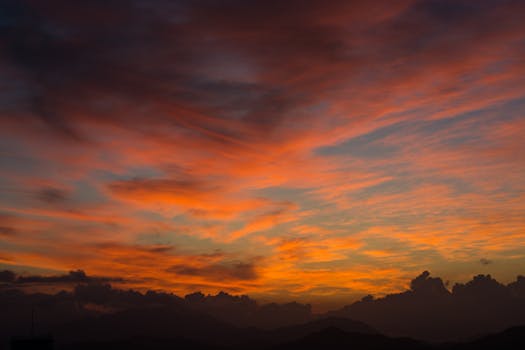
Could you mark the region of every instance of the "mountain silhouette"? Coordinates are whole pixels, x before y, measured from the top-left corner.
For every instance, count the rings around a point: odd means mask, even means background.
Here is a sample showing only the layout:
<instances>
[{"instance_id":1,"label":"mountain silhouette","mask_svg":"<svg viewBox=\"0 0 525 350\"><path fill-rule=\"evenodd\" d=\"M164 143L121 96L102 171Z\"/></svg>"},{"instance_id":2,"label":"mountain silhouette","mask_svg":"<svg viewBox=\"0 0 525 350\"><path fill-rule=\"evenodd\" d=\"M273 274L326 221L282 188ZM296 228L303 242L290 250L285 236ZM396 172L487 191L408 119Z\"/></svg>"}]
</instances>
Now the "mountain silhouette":
<instances>
[{"instance_id":1,"label":"mountain silhouette","mask_svg":"<svg viewBox=\"0 0 525 350\"><path fill-rule=\"evenodd\" d=\"M164 340L175 338L188 343L200 344L199 346L209 345L234 348L246 346L251 347L265 348L270 347L304 337L312 333L321 331L326 328L335 327L349 332L367 334L379 334L376 330L360 322L342 318L333 318L321 319L298 325L269 330L264 330L251 327L241 328L218 320L208 315L200 313L183 306L169 308L157 307L130 310L76 321L58 328L55 333L57 338L64 344L72 344L78 341L96 343L114 343L126 339L131 335L139 339L149 339Z\"/></svg>"},{"instance_id":2,"label":"mountain silhouette","mask_svg":"<svg viewBox=\"0 0 525 350\"><path fill-rule=\"evenodd\" d=\"M454 344L450 346L450 350L486 350L499 349L504 350L525 349L525 325L520 327L513 327L499 333L487 335L467 343Z\"/></svg>"},{"instance_id":3,"label":"mountain silhouette","mask_svg":"<svg viewBox=\"0 0 525 350\"><path fill-rule=\"evenodd\" d=\"M465 284L456 284L450 292L445 286L441 278L430 277L430 273L426 271L411 281L410 290L400 293L392 294L376 299L370 296L366 297L359 301L326 314L330 316L344 317L361 321L372 326L383 333L396 336L404 336L433 341L459 340L472 338L481 335L504 330L513 326L525 325L525 278L518 276L517 280L507 285L503 285L488 275L478 275Z\"/></svg>"},{"instance_id":4,"label":"mountain silhouette","mask_svg":"<svg viewBox=\"0 0 525 350\"><path fill-rule=\"evenodd\" d=\"M231 347L243 346L262 348L288 343L329 328L336 328L350 334L385 335L391 337L406 337L437 343L456 342L480 338L488 334L496 334L512 327L525 325L525 278L519 276L517 280L506 285L500 283L488 275L478 275L466 283L454 285L451 290L447 289L441 279L424 272L412 280L409 290L379 298L368 296L344 307L321 315L312 313L309 305L297 303L277 304L261 304L247 296L236 296L223 292L213 295L194 293L182 298L173 294L153 291L141 292L113 288L102 278L93 278L77 271L64 276L47 277L31 276L31 285L70 282L75 284L71 291L62 291L55 294L29 293L22 287L28 282L15 274L3 271L4 283L0 287L0 345L6 345L12 336L28 334L32 310L36 310L36 328L39 334L52 334L58 345L92 342L106 343L123 341L132 338L170 342L175 339L208 346Z\"/></svg>"},{"instance_id":5,"label":"mountain silhouette","mask_svg":"<svg viewBox=\"0 0 525 350\"><path fill-rule=\"evenodd\" d=\"M182 305L175 305L170 307L162 306L146 307L127 310L110 314L87 318L69 323L56 328L55 334L58 341L65 343L71 343L79 341L111 342L134 337L154 339L184 338L189 341L199 342L204 339L211 344L234 345L246 338L252 338L253 331L241 329L220 321L206 314L196 312Z\"/></svg>"},{"instance_id":6,"label":"mountain silhouette","mask_svg":"<svg viewBox=\"0 0 525 350\"><path fill-rule=\"evenodd\" d=\"M322 318L309 322L303 324L279 328L277 329L268 331L264 333L267 338L271 339L275 342L284 342L304 337L312 333L319 332L325 329L332 328L336 328L346 332L365 334L379 334L379 332L371 327L361 322L352 320L345 318L330 317L326 318Z\"/></svg>"},{"instance_id":7,"label":"mountain silhouette","mask_svg":"<svg viewBox=\"0 0 525 350\"><path fill-rule=\"evenodd\" d=\"M204 335L200 341L192 340L182 337L163 338L135 337L124 339L104 341L91 341L77 342L60 346L61 350L86 350L90 349L133 350L137 349L160 350L176 349L217 350L236 350L245 349L276 350L322 350L327 349L380 350L405 349L410 350L483 350L487 349L520 350L525 346L525 327L514 327L499 333L493 334L478 338L469 342L447 343L428 343L404 337L390 337L376 333L372 334L345 331L335 326L328 327L309 333L303 336L285 341L281 339L274 339L269 342L261 341L257 338L226 346L215 343Z\"/></svg>"},{"instance_id":8,"label":"mountain silhouette","mask_svg":"<svg viewBox=\"0 0 525 350\"><path fill-rule=\"evenodd\" d=\"M350 333L335 327L329 327L320 331L312 333L300 339L283 344L275 348L281 350L293 350L324 349L352 349L357 350L361 349L374 350L381 350L402 349L409 350L430 349L431 347L427 344L406 338L392 338L377 334Z\"/></svg>"},{"instance_id":9,"label":"mountain silhouette","mask_svg":"<svg viewBox=\"0 0 525 350\"><path fill-rule=\"evenodd\" d=\"M161 339L142 337L132 337L134 338L108 341L94 341L78 342L62 346L61 349L66 350L91 350L95 349L100 350L144 350L148 349L155 350L172 350L176 349L201 350L224 350L229 349L216 345L212 345L183 338L175 338Z\"/></svg>"}]
</instances>

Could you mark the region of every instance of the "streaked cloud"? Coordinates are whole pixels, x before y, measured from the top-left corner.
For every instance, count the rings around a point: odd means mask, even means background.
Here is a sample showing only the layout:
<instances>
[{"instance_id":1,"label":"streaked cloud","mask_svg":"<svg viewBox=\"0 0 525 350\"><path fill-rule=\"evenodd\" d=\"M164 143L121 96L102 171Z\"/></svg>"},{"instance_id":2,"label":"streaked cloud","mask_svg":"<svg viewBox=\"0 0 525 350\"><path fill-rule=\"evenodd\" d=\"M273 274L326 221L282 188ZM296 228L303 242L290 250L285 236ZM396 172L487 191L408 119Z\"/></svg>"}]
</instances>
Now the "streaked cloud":
<instances>
[{"instance_id":1,"label":"streaked cloud","mask_svg":"<svg viewBox=\"0 0 525 350\"><path fill-rule=\"evenodd\" d=\"M525 92L524 7L521 1L406 1L380 1L371 8L360 1L286 1L175 2L108 1L102 6L77 2L5 2L1 7L0 89L6 92L0 99L0 264L69 271L81 266L96 274L120 276L137 282L137 287L176 289L181 293L200 285L206 293L224 288L277 299L301 293L313 300L336 298L342 286L349 295L400 291L415 272L447 265L439 274L451 280L487 268L505 282L519 272L514 267L525 261L525 200L524 123ZM483 258L499 264L480 264Z\"/></svg>"}]
</instances>

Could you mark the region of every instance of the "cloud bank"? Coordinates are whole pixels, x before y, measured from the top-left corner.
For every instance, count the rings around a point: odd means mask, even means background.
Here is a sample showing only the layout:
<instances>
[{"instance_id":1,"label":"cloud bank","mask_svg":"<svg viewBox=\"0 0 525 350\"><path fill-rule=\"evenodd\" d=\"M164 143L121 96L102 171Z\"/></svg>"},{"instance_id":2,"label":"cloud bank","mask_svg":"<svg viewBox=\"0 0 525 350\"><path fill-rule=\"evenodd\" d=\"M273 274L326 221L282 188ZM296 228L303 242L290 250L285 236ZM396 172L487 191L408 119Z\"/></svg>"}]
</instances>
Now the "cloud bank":
<instances>
[{"instance_id":1,"label":"cloud bank","mask_svg":"<svg viewBox=\"0 0 525 350\"><path fill-rule=\"evenodd\" d=\"M321 310L366 293L385 294L403 290L411 276L426 267L455 282L482 269L509 282L525 262L525 171L524 72L525 9L522 0L375 1L372 7L365 1L147 1L5 1L0 6L0 267L20 271L68 271L79 265L98 275L108 275L134 281L136 288L160 288L184 294L200 289L207 293L250 293L276 302L304 297L315 301Z\"/></svg>"},{"instance_id":2,"label":"cloud bank","mask_svg":"<svg viewBox=\"0 0 525 350\"><path fill-rule=\"evenodd\" d=\"M380 332L389 335L436 341L459 340L496 332L525 323L525 276L519 276L512 282L505 285L495 280L489 275L477 275L467 282L455 284L449 291L440 277L431 277L427 270L412 280L409 290L377 298L370 295L345 307L322 314L312 312L311 305L296 302L282 303L263 303L245 295L234 295L223 292L212 295L196 292L180 297L174 294L150 290L141 292L136 290L116 288L107 283L110 279L91 277L80 271L72 271L69 275L20 277L11 271L1 271L0 276L0 305L5 311L0 317L3 335L24 334L32 306L36 310L39 332L57 332L62 336L75 341L85 340L96 333L103 338L112 334L112 328L124 339L134 335L123 325L140 325L146 318L155 324L163 323L154 335L161 338L170 338L176 335L189 336L195 333L198 339L208 332L219 332L226 324L240 329L238 336L247 337L253 336L251 327L267 330L275 330L272 336L282 338L289 334L301 333L305 329L296 326L311 322L317 324L308 328L313 331L330 326L349 327L349 331L372 333ZM25 284L30 283L69 283L70 289L53 294L32 292ZM81 329L88 326L93 328L88 337ZM202 327L189 326L194 322L203 322ZM287 329L276 330L279 326Z\"/></svg>"}]
</instances>

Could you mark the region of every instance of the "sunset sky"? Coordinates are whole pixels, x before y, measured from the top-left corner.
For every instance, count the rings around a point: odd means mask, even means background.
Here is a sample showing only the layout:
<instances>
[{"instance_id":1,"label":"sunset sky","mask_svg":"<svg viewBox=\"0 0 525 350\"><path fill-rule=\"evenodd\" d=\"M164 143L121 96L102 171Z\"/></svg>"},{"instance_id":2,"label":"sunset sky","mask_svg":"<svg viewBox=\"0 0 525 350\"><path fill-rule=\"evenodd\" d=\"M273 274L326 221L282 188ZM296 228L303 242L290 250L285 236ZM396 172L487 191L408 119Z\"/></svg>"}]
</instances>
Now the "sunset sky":
<instances>
[{"instance_id":1,"label":"sunset sky","mask_svg":"<svg viewBox=\"0 0 525 350\"><path fill-rule=\"evenodd\" d=\"M299 301L312 303L317 310L346 303L367 294L381 295L401 290L424 269L453 283L486 272L506 283L525 271L525 2L519 0L245 1L14 1L0 2L0 268L27 274L56 274L79 268L91 275L123 279L125 288L160 289L182 295L194 291L245 294L267 301Z\"/></svg>"}]
</instances>

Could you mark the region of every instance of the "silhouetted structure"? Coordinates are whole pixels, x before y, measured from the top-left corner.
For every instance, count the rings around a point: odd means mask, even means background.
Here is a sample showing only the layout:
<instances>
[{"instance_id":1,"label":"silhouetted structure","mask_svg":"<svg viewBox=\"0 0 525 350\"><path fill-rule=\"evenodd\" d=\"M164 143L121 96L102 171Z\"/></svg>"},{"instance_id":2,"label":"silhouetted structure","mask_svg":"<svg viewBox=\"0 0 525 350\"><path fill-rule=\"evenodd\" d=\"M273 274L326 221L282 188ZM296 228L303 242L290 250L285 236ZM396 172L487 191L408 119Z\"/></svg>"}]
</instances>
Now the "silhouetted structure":
<instances>
[{"instance_id":1,"label":"silhouetted structure","mask_svg":"<svg viewBox=\"0 0 525 350\"><path fill-rule=\"evenodd\" d=\"M11 350L52 350L54 342L52 336L32 336L28 337L13 337L11 340Z\"/></svg>"},{"instance_id":2,"label":"silhouetted structure","mask_svg":"<svg viewBox=\"0 0 525 350\"><path fill-rule=\"evenodd\" d=\"M54 343L52 335L47 335L35 336L35 310L32 306L31 313L31 327L30 336L16 336L11 338L10 346L12 350L52 350Z\"/></svg>"}]
</instances>

